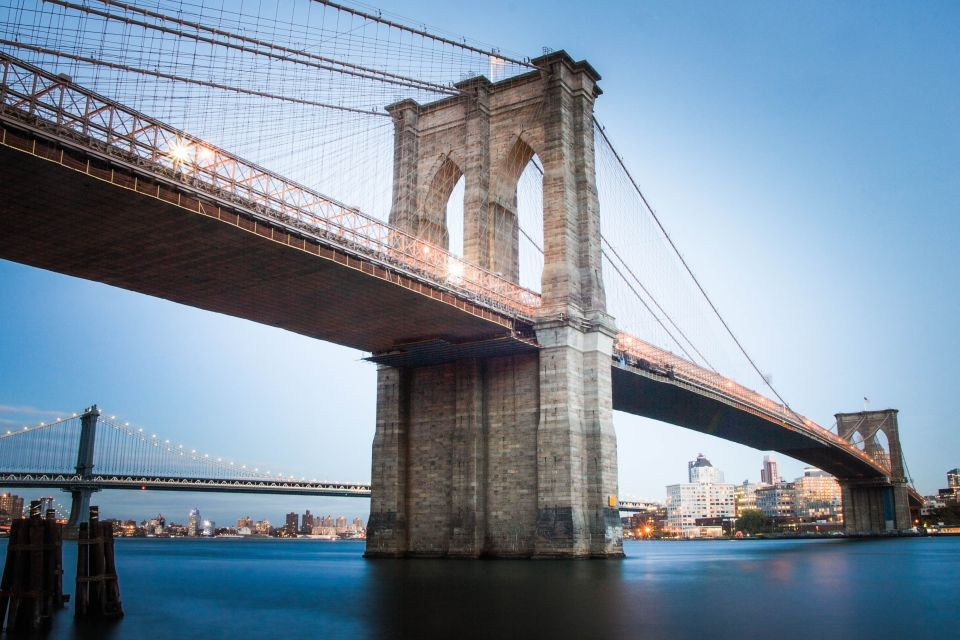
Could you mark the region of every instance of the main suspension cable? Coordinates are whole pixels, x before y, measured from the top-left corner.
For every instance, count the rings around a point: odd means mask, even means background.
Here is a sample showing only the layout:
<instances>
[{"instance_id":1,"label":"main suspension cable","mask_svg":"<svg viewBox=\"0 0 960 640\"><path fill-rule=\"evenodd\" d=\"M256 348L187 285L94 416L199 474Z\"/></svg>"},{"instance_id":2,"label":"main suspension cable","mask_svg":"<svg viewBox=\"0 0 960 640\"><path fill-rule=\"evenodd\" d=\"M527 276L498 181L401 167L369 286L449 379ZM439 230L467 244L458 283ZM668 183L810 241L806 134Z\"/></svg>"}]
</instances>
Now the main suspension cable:
<instances>
[{"instance_id":1,"label":"main suspension cable","mask_svg":"<svg viewBox=\"0 0 960 640\"><path fill-rule=\"evenodd\" d=\"M383 117L390 117L388 113L342 106L254 90L181 76L107 61L91 57L74 54L20 42L0 39L0 45L23 49L113 69L201 86L232 92L288 102L355 113Z\"/></svg>"}]
</instances>

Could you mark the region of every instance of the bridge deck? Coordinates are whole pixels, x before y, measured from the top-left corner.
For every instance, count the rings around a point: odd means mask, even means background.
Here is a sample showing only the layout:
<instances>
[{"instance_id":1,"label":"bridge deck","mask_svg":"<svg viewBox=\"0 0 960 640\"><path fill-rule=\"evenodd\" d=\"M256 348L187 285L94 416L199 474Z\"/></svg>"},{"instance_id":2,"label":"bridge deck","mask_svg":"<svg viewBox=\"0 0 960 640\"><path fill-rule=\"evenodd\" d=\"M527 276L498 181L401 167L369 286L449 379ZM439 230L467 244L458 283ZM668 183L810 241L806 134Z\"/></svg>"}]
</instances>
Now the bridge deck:
<instances>
[{"instance_id":1,"label":"bridge deck","mask_svg":"<svg viewBox=\"0 0 960 640\"><path fill-rule=\"evenodd\" d=\"M0 149L0 203L0 258L100 282L216 312L227 314L370 352L391 351L401 344L431 341L472 345L475 350L489 338L494 352L511 352L533 348L513 332L513 321L419 280L412 274L397 273L336 247L326 246L245 214L241 208L211 199L204 201L139 175L136 168L102 162L47 140L34 144L37 137L4 124Z\"/></svg>"},{"instance_id":2,"label":"bridge deck","mask_svg":"<svg viewBox=\"0 0 960 640\"><path fill-rule=\"evenodd\" d=\"M613 369L613 405L614 409L680 426L742 444L764 451L776 451L810 464L841 478L882 478L885 474L877 466L844 450L826 438L818 438L814 430L795 427L784 422L778 423L716 393L694 387L689 383L663 375L648 372L616 362Z\"/></svg>"}]
</instances>

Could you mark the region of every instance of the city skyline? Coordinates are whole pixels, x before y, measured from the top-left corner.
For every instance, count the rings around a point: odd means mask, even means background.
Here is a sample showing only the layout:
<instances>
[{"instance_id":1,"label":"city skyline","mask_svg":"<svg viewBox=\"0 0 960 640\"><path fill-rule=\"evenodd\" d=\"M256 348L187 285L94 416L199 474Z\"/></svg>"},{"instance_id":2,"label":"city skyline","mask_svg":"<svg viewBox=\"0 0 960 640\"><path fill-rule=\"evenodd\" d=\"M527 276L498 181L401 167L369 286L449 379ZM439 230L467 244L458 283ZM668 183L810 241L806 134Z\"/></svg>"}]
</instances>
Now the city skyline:
<instances>
[{"instance_id":1,"label":"city skyline","mask_svg":"<svg viewBox=\"0 0 960 640\"><path fill-rule=\"evenodd\" d=\"M946 105L957 103L957 88L946 83L957 53L938 27L939 5L922 14L888 7L868 13L831 5L711 8L703 5L622 7L624 25L592 15L585 24L566 25L531 8L497 3L480 9L380 3L410 16L431 15L431 24L535 55L543 45L567 48L574 57L588 59L604 77L597 112L688 259L737 332L791 404L827 426L834 412L857 410L863 397L900 410L904 449L921 494L934 493L944 470L957 466L958 443L942 401L950 394L945 381L955 378L957 301L941 288L958 276L950 245L958 220L950 214L959 194L956 161L957 124ZM374 368L355 351L95 284L3 262L0 267L3 368L0 372L0 420L11 426L81 409L91 403L195 447L256 464L291 466L290 471L348 481L368 481L373 427ZM756 476L758 452L666 425L617 413L621 496L654 497L665 482L682 481L682 465L693 452L703 451L735 481ZM779 455L782 476L795 478L804 465ZM675 35L693 45L680 51L669 42ZM606 37L577 38L577 29L590 29ZM905 20L913 27L906 36L894 28ZM140 498L109 495L119 505ZM514 17L495 24L488 14ZM788 21L796 31L783 38ZM640 38L625 39L623 28Z\"/></svg>"}]
</instances>

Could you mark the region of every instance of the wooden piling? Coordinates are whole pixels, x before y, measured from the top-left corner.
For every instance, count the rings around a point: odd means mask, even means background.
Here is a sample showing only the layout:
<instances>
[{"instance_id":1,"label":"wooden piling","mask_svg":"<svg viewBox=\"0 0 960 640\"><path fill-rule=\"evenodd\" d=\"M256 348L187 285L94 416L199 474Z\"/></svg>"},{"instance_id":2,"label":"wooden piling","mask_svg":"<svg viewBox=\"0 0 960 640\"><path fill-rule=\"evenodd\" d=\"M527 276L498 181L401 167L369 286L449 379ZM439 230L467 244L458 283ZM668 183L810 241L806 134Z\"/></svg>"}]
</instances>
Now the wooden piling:
<instances>
[{"instance_id":1,"label":"wooden piling","mask_svg":"<svg viewBox=\"0 0 960 640\"><path fill-rule=\"evenodd\" d=\"M64 599L62 591L62 533L53 513L48 511L46 519L41 517L39 500L31 503L30 519L15 520L12 524L3 576L0 580L0 623L4 622L8 631L36 631L48 629L52 622L52 614L63 605Z\"/></svg>"},{"instance_id":2,"label":"wooden piling","mask_svg":"<svg viewBox=\"0 0 960 640\"><path fill-rule=\"evenodd\" d=\"M118 618L123 616L114 555L113 532L112 524L99 522L98 508L93 505L90 509L89 523L81 523L79 528L78 543L78 558L76 586L75 618Z\"/></svg>"}]
</instances>

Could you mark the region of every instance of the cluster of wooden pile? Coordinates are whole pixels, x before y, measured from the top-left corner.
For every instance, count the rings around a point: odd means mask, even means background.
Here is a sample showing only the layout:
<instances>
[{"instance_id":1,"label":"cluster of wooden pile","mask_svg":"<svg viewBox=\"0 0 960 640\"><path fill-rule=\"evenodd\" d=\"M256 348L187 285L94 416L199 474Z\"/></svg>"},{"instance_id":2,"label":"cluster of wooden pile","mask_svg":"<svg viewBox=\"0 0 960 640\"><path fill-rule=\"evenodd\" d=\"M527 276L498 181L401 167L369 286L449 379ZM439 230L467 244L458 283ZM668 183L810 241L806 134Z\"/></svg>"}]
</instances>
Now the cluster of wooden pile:
<instances>
[{"instance_id":1,"label":"cluster of wooden pile","mask_svg":"<svg viewBox=\"0 0 960 640\"><path fill-rule=\"evenodd\" d=\"M69 599L63 592L63 569L62 562L63 528L56 520L54 510L50 509L41 517L41 503L36 501L31 503L30 518L13 520L0 587L0 623L8 632L48 630L51 626L54 613L65 606ZM98 507L90 507L90 522L79 526L75 617L83 619L123 617L114 557L112 523L99 523Z\"/></svg>"}]
</instances>

